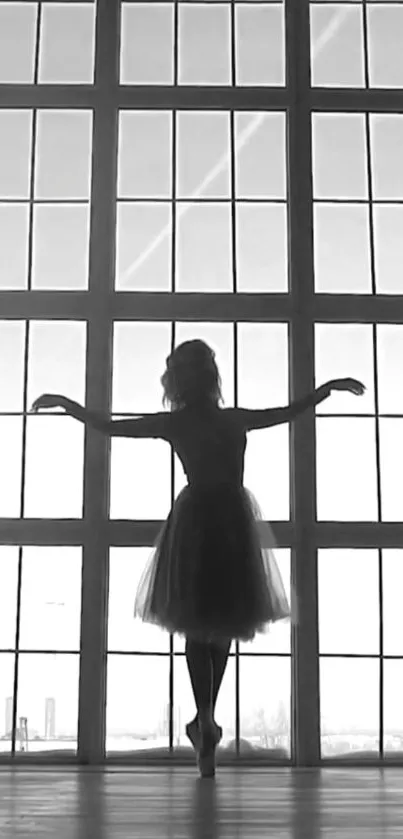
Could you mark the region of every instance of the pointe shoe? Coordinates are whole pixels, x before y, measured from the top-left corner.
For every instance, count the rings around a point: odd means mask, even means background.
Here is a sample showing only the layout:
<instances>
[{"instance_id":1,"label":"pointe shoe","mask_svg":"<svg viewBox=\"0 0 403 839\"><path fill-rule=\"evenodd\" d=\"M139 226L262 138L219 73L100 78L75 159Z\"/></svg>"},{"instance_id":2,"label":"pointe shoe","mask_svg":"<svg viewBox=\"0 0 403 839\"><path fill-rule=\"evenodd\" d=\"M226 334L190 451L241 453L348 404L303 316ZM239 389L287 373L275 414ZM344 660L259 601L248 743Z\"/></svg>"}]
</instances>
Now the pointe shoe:
<instances>
[{"instance_id":1,"label":"pointe shoe","mask_svg":"<svg viewBox=\"0 0 403 839\"><path fill-rule=\"evenodd\" d=\"M187 736L196 752L200 751L201 743L201 736L199 727L197 719L187 724L185 729ZM217 738L217 746L221 740L223 735L223 731L221 726L219 726L214 722Z\"/></svg>"},{"instance_id":2,"label":"pointe shoe","mask_svg":"<svg viewBox=\"0 0 403 839\"><path fill-rule=\"evenodd\" d=\"M214 722L199 722L200 740L201 738L200 748L198 752L198 765L200 772L202 778L211 778L215 777L215 755L216 747L220 739L217 729L218 728Z\"/></svg>"}]
</instances>

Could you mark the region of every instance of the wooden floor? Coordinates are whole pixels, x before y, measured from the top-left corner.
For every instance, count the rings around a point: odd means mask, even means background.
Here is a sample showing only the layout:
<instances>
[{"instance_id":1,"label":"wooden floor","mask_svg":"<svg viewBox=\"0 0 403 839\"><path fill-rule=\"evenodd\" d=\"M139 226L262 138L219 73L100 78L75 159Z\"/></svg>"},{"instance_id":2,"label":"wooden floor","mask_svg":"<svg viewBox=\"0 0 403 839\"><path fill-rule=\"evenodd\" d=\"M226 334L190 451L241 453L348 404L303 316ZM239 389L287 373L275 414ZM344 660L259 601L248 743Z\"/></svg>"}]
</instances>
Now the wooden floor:
<instances>
[{"instance_id":1,"label":"wooden floor","mask_svg":"<svg viewBox=\"0 0 403 839\"><path fill-rule=\"evenodd\" d=\"M278 769L218 768L215 780L201 780L194 768L135 769L43 768L37 767L0 768L0 839L21 839L35 836L41 839L137 839L269 839L358 839L379 839L403 836L403 768L362 768Z\"/></svg>"}]
</instances>

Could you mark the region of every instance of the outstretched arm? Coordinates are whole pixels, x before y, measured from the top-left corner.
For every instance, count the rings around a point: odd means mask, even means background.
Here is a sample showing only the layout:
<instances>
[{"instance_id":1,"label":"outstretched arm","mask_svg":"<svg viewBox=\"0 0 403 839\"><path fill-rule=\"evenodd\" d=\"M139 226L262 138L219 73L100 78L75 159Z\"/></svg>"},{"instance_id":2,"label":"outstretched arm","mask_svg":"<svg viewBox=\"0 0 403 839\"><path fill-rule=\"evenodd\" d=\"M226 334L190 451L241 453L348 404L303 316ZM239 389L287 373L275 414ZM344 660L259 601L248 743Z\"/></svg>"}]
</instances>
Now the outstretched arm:
<instances>
[{"instance_id":1,"label":"outstretched arm","mask_svg":"<svg viewBox=\"0 0 403 839\"><path fill-rule=\"evenodd\" d=\"M168 439L170 415L166 412L162 412L143 417L137 419L113 420L99 412L91 411L77 403L61 395L51 394L44 394L34 402L31 410L35 412L41 409L62 407L67 414L104 434L109 436L157 438Z\"/></svg>"}]
</instances>

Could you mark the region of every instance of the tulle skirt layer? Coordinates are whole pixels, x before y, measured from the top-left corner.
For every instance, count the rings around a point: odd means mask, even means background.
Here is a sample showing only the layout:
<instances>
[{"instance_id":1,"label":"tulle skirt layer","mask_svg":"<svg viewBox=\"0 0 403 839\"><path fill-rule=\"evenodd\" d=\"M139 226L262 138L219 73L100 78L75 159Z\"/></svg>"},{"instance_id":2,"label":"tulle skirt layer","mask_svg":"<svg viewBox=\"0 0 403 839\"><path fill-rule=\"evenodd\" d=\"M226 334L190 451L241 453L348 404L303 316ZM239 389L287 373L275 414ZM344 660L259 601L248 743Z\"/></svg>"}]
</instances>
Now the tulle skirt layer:
<instances>
[{"instance_id":1,"label":"tulle skirt layer","mask_svg":"<svg viewBox=\"0 0 403 839\"><path fill-rule=\"evenodd\" d=\"M139 583L135 600L134 615L147 623L156 624L170 632L200 640L223 642L230 640L251 641L257 633L266 633L272 623L296 617L291 610L282 579L273 551L275 544L271 527L263 518L258 502L247 488L226 485L203 487L188 485L179 494L158 536Z\"/></svg>"}]
</instances>

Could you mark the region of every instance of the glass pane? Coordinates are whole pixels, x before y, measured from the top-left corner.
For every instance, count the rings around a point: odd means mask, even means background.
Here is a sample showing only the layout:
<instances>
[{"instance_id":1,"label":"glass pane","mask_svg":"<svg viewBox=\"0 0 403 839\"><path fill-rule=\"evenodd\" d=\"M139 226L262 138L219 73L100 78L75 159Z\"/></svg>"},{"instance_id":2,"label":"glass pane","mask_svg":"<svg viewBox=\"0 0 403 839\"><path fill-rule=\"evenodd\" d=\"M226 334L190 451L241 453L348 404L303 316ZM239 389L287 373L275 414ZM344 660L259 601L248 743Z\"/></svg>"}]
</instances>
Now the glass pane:
<instances>
[{"instance_id":1,"label":"glass pane","mask_svg":"<svg viewBox=\"0 0 403 839\"><path fill-rule=\"evenodd\" d=\"M281 86L285 84L285 51L284 12L283 5L257 5L250 7L240 4L235 6L236 55L236 85L258 86L262 85Z\"/></svg>"},{"instance_id":2,"label":"glass pane","mask_svg":"<svg viewBox=\"0 0 403 839\"><path fill-rule=\"evenodd\" d=\"M39 63L39 81L47 84L78 83L92 84L94 77L95 17L95 3L82 3L63 4L44 3L42 9Z\"/></svg>"},{"instance_id":3,"label":"glass pane","mask_svg":"<svg viewBox=\"0 0 403 839\"><path fill-rule=\"evenodd\" d=\"M229 4L223 4L216 7L204 5L192 5L179 4L179 83L187 85L231 85L230 44L231 21Z\"/></svg>"},{"instance_id":4,"label":"glass pane","mask_svg":"<svg viewBox=\"0 0 403 839\"><path fill-rule=\"evenodd\" d=\"M111 439L111 468L110 519L143 520L163 520L167 518L170 508L170 476L171 468L170 447L165 440L151 439L128 439L116 437Z\"/></svg>"},{"instance_id":5,"label":"glass pane","mask_svg":"<svg viewBox=\"0 0 403 839\"><path fill-rule=\"evenodd\" d=\"M22 458L22 417L10 417L0 416L0 463L2 464L0 472L0 517L9 518L19 518L21 511L21 480Z\"/></svg>"},{"instance_id":6,"label":"glass pane","mask_svg":"<svg viewBox=\"0 0 403 839\"><path fill-rule=\"evenodd\" d=\"M28 407L30 408L33 401L43 393L60 393L82 404L85 400L86 323L70 321L31 321L29 333L28 392ZM62 426L58 426L60 431L66 427L64 421ZM69 419L69 426L73 425ZM75 420L75 427L79 426Z\"/></svg>"},{"instance_id":7,"label":"glass pane","mask_svg":"<svg viewBox=\"0 0 403 839\"><path fill-rule=\"evenodd\" d=\"M234 406L234 356L233 333L233 325L229 323L184 322L182 322L176 323L176 334L175 347L186 340L200 339L205 341L213 349L216 354L216 362L218 366L222 382L222 393L225 407L230 407Z\"/></svg>"},{"instance_id":8,"label":"glass pane","mask_svg":"<svg viewBox=\"0 0 403 839\"><path fill-rule=\"evenodd\" d=\"M378 660L320 658L320 695L321 757L339 757L343 755L350 757L357 757L359 752L369 753L376 759L379 748L379 689L380 665ZM348 685L348 690L341 690L340 685Z\"/></svg>"},{"instance_id":9,"label":"glass pane","mask_svg":"<svg viewBox=\"0 0 403 839\"><path fill-rule=\"evenodd\" d=\"M0 379L1 383L0 394L0 412L18 412L23 410L24 365L25 343L25 321L0 321Z\"/></svg>"},{"instance_id":10,"label":"glass pane","mask_svg":"<svg viewBox=\"0 0 403 839\"><path fill-rule=\"evenodd\" d=\"M2 204L0 208L0 289L5 290L21 290L27 288L28 280L28 247L29 225L29 206L21 204Z\"/></svg>"},{"instance_id":11,"label":"glass pane","mask_svg":"<svg viewBox=\"0 0 403 839\"><path fill-rule=\"evenodd\" d=\"M403 740L401 726L401 703L400 699L403 691L403 661L395 660L385 660L384 665L384 729L385 734L384 739L384 748L385 752L391 752L395 753L403 751Z\"/></svg>"},{"instance_id":12,"label":"glass pane","mask_svg":"<svg viewBox=\"0 0 403 839\"><path fill-rule=\"evenodd\" d=\"M172 205L167 203L150 204L134 203L118 203L117 208L116 276L116 291L171 291L172 258Z\"/></svg>"},{"instance_id":13,"label":"glass pane","mask_svg":"<svg viewBox=\"0 0 403 839\"><path fill-rule=\"evenodd\" d=\"M257 198L286 199L286 123L284 114L252 113L235 113L235 180L236 198Z\"/></svg>"},{"instance_id":14,"label":"glass pane","mask_svg":"<svg viewBox=\"0 0 403 839\"><path fill-rule=\"evenodd\" d=\"M257 634L252 642L245 643L240 641L239 647L241 655L244 653L263 653L272 655L282 653L291 655L291 621L280 621L269 626L267 634ZM291 581L290 550L287 548L276 548L274 552L275 559L279 568L289 603L291 602Z\"/></svg>"},{"instance_id":15,"label":"glass pane","mask_svg":"<svg viewBox=\"0 0 403 839\"><path fill-rule=\"evenodd\" d=\"M141 577L149 559L153 547L111 547L110 553L109 603L108 620L108 651L119 652L131 651L154 652L169 652L169 633L158 626L144 622L138 618L134 619L134 602Z\"/></svg>"},{"instance_id":16,"label":"glass pane","mask_svg":"<svg viewBox=\"0 0 403 839\"><path fill-rule=\"evenodd\" d=\"M327 204L314 203L314 247L315 269L315 291L319 293L355 293L370 294L372 289L371 280L369 209L368 205L338 204ZM339 247L342 241L344 247Z\"/></svg>"},{"instance_id":17,"label":"glass pane","mask_svg":"<svg viewBox=\"0 0 403 839\"><path fill-rule=\"evenodd\" d=\"M403 199L403 161L401 152L403 141L403 114L370 115L371 143L371 161L373 173L373 195L375 199L386 200Z\"/></svg>"},{"instance_id":18,"label":"glass pane","mask_svg":"<svg viewBox=\"0 0 403 839\"><path fill-rule=\"evenodd\" d=\"M106 752L139 752L151 749L169 749L169 673L170 667L169 656L150 657L146 656L137 657L108 654L106 726ZM148 686L146 691L138 688L144 685Z\"/></svg>"},{"instance_id":19,"label":"glass pane","mask_svg":"<svg viewBox=\"0 0 403 839\"><path fill-rule=\"evenodd\" d=\"M172 194L172 116L170 112L120 112L118 163L118 198L170 198Z\"/></svg>"},{"instance_id":20,"label":"glass pane","mask_svg":"<svg viewBox=\"0 0 403 839\"><path fill-rule=\"evenodd\" d=\"M312 117L313 189L315 198L363 199L368 197L365 128L365 115L351 114L321 114L315 113Z\"/></svg>"},{"instance_id":21,"label":"glass pane","mask_svg":"<svg viewBox=\"0 0 403 839\"><path fill-rule=\"evenodd\" d=\"M370 83L372 87L398 88L403 87L403 59L402 52L403 30L403 5L397 4L382 7L382 5L368 4L368 31Z\"/></svg>"},{"instance_id":22,"label":"glass pane","mask_svg":"<svg viewBox=\"0 0 403 839\"><path fill-rule=\"evenodd\" d=\"M0 649L15 649L16 637L17 605L18 579L18 570L19 550L18 546L2 545L0 548ZM0 661L4 658L0 655Z\"/></svg>"},{"instance_id":23,"label":"glass pane","mask_svg":"<svg viewBox=\"0 0 403 839\"><path fill-rule=\"evenodd\" d=\"M403 551L400 549L382 549L383 603L384 607L383 616L383 649L384 655L390 655L403 656L403 617L401 607L401 597L403 578ZM385 660L384 667L388 664Z\"/></svg>"},{"instance_id":24,"label":"glass pane","mask_svg":"<svg viewBox=\"0 0 403 839\"><path fill-rule=\"evenodd\" d=\"M122 2L122 9L120 80L120 84L173 84L174 55L173 46L173 4L144 3L132 4Z\"/></svg>"},{"instance_id":25,"label":"glass pane","mask_svg":"<svg viewBox=\"0 0 403 839\"><path fill-rule=\"evenodd\" d=\"M38 110L35 182L35 199L89 199L91 186L92 126L92 112L86 111L56 110Z\"/></svg>"},{"instance_id":26,"label":"glass pane","mask_svg":"<svg viewBox=\"0 0 403 839\"><path fill-rule=\"evenodd\" d=\"M80 548L68 546L30 546L23 549L21 606L21 624L19 644L20 649L31 650L65 650L80 652L81 620L81 581L82 565Z\"/></svg>"},{"instance_id":27,"label":"glass pane","mask_svg":"<svg viewBox=\"0 0 403 839\"><path fill-rule=\"evenodd\" d=\"M349 7L328 3L324 5L312 4L310 9L311 29L311 44L312 82L313 86L332 87L365 87L364 66L363 11L359 5Z\"/></svg>"},{"instance_id":28,"label":"glass pane","mask_svg":"<svg viewBox=\"0 0 403 839\"><path fill-rule=\"evenodd\" d=\"M34 206L33 229L33 250L32 285L33 289L83 290L88 288L90 216L89 205L44 205Z\"/></svg>"},{"instance_id":29,"label":"glass pane","mask_svg":"<svg viewBox=\"0 0 403 839\"><path fill-rule=\"evenodd\" d=\"M233 290L231 232L231 204L214 204L206 202L201 204L181 204L177 213L177 261L176 284L178 292L199 292L220 293L229 292Z\"/></svg>"},{"instance_id":30,"label":"glass pane","mask_svg":"<svg viewBox=\"0 0 403 839\"><path fill-rule=\"evenodd\" d=\"M251 747L255 750L275 750L278 759L289 759L291 755L291 673L290 658L250 658L243 655L240 659L240 737L248 742L241 745L246 749ZM235 730L231 737L235 738ZM231 744L234 749L236 744Z\"/></svg>"},{"instance_id":31,"label":"glass pane","mask_svg":"<svg viewBox=\"0 0 403 839\"><path fill-rule=\"evenodd\" d=\"M83 514L83 468L84 446L84 426L68 417L60 416L32 415L27 418L27 439L25 501L25 517L30 518L81 518Z\"/></svg>"},{"instance_id":32,"label":"glass pane","mask_svg":"<svg viewBox=\"0 0 403 839\"><path fill-rule=\"evenodd\" d=\"M177 120L178 137L177 152L177 198L208 198L212 199L230 198L231 194L230 177L230 130L229 113L191 112L179 112Z\"/></svg>"},{"instance_id":33,"label":"glass pane","mask_svg":"<svg viewBox=\"0 0 403 839\"><path fill-rule=\"evenodd\" d=\"M403 356L403 325L385 324L376 325L377 333L378 390L379 410L381 414L403 414L403 383L401 373L401 360Z\"/></svg>"},{"instance_id":34,"label":"glass pane","mask_svg":"<svg viewBox=\"0 0 403 839\"><path fill-rule=\"evenodd\" d=\"M165 369L165 360L171 349L171 327L169 323L153 322L116 322L114 328L112 394L112 413L121 413L143 414L164 410L161 403L163 392L160 379Z\"/></svg>"},{"instance_id":35,"label":"glass pane","mask_svg":"<svg viewBox=\"0 0 403 839\"><path fill-rule=\"evenodd\" d=\"M355 378L364 383L367 389L364 395L357 398L353 393L332 391L330 397L316 407L317 414L366 414L375 412L374 393L373 329L371 324L315 324L315 386L318 387L330 380L341 378Z\"/></svg>"},{"instance_id":36,"label":"glass pane","mask_svg":"<svg viewBox=\"0 0 403 839\"><path fill-rule=\"evenodd\" d=\"M288 247L287 208L286 204L249 203L236 203L236 230L237 288L238 292L257 293L286 293L288 289Z\"/></svg>"},{"instance_id":37,"label":"glass pane","mask_svg":"<svg viewBox=\"0 0 403 839\"><path fill-rule=\"evenodd\" d=\"M368 418L363 419L341 418L335 419L327 417L316 419L317 461L317 520L328 521L378 521L376 469L375 420Z\"/></svg>"},{"instance_id":38,"label":"glass pane","mask_svg":"<svg viewBox=\"0 0 403 839\"><path fill-rule=\"evenodd\" d=\"M78 717L79 656L66 654L52 655L21 654L19 658L19 676L17 714L17 720L25 718L28 741L22 750L30 752L77 751ZM24 732L24 720L22 724Z\"/></svg>"},{"instance_id":39,"label":"glass pane","mask_svg":"<svg viewBox=\"0 0 403 839\"><path fill-rule=\"evenodd\" d=\"M379 655L379 630L380 614L379 589L378 551L363 549L318 549L319 640L320 644L320 654L346 654ZM340 622L341 612L344 618Z\"/></svg>"},{"instance_id":40,"label":"glass pane","mask_svg":"<svg viewBox=\"0 0 403 839\"><path fill-rule=\"evenodd\" d=\"M403 466L403 452L402 447L403 419L395 419L380 418L379 423L380 450L381 492L381 499L382 521L403 521L403 499L401 489L401 477Z\"/></svg>"},{"instance_id":41,"label":"glass pane","mask_svg":"<svg viewBox=\"0 0 403 839\"><path fill-rule=\"evenodd\" d=\"M2 715L0 715L0 753L11 753L12 739L13 707L14 683L15 654L0 654L0 701L4 710Z\"/></svg>"},{"instance_id":42,"label":"glass pane","mask_svg":"<svg viewBox=\"0 0 403 839\"><path fill-rule=\"evenodd\" d=\"M31 151L32 133L32 111L26 110L6 110L0 109L0 197L8 199L19 199L28 198L30 193Z\"/></svg>"},{"instance_id":43,"label":"glass pane","mask_svg":"<svg viewBox=\"0 0 403 839\"><path fill-rule=\"evenodd\" d=\"M373 207L374 219L375 268L377 292L381 294L403 294L403 239L402 235L403 225L403 205L377 205Z\"/></svg>"},{"instance_id":44,"label":"glass pane","mask_svg":"<svg viewBox=\"0 0 403 839\"><path fill-rule=\"evenodd\" d=\"M289 456L289 426L285 424L267 429L256 430L248 436L247 448L245 455L245 466L244 481L245 485L256 497L264 519L271 521L289 520L290 516ZM272 475L276 476L274 481Z\"/></svg>"},{"instance_id":45,"label":"glass pane","mask_svg":"<svg viewBox=\"0 0 403 839\"><path fill-rule=\"evenodd\" d=\"M28 84L33 82L36 33L37 4L7 3L1 2L0 7L0 83L7 83Z\"/></svg>"},{"instance_id":46,"label":"glass pane","mask_svg":"<svg viewBox=\"0 0 403 839\"><path fill-rule=\"evenodd\" d=\"M288 376L288 325L284 323L261 324L257 323L238 323L238 397L239 405L246 408L261 408L278 407L288 404L289 398Z\"/></svg>"}]
</instances>

